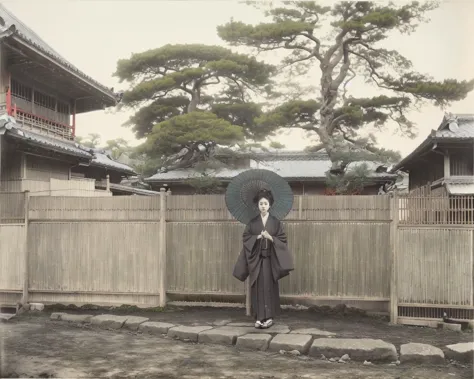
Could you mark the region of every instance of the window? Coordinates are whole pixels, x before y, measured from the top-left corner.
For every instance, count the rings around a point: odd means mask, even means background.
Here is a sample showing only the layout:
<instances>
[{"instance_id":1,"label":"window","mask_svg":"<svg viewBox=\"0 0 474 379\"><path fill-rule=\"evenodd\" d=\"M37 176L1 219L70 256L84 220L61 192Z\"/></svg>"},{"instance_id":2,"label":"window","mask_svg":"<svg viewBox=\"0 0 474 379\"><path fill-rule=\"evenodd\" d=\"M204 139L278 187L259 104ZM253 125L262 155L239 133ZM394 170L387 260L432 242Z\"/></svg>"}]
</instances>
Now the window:
<instances>
[{"instance_id":1,"label":"window","mask_svg":"<svg viewBox=\"0 0 474 379\"><path fill-rule=\"evenodd\" d=\"M35 105L41 106L48 109L55 110L56 110L56 99L53 97L45 94L39 91L35 91L34 97L34 101Z\"/></svg>"},{"instance_id":2,"label":"window","mask_svg":"<svg viewBox=\"0 0 474 379\"><path fill-rule=\"evenodd\" d=\"M20 83L13 79L11 81L11 94L14 96L25 100L31 102L32 98L32 88L31 88Z\"/></svg>"}]
</instances>

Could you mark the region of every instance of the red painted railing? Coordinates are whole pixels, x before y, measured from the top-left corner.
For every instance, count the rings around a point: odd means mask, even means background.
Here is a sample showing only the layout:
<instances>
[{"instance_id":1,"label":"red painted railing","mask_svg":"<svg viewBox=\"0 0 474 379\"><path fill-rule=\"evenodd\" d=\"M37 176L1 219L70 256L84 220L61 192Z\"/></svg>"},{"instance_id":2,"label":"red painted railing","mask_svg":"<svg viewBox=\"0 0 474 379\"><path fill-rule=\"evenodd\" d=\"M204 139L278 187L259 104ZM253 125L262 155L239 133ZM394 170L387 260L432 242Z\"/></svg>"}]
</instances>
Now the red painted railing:
<instances>
[{"instance_id":1,"label":"red painted railing","mask_svg":"<svg viewBox=\"0 0 474 379\"><path fill-rule=\"evenodd\" d=\"M71 140L73 140L75 136L74 131L74 127L70 125L65 124L55 121L27 112L20 108L17 108L14 103L11 115L16 118L19 123L25 123L35 127L49 131L62 137Z\"/></svg>"}]
</instances>

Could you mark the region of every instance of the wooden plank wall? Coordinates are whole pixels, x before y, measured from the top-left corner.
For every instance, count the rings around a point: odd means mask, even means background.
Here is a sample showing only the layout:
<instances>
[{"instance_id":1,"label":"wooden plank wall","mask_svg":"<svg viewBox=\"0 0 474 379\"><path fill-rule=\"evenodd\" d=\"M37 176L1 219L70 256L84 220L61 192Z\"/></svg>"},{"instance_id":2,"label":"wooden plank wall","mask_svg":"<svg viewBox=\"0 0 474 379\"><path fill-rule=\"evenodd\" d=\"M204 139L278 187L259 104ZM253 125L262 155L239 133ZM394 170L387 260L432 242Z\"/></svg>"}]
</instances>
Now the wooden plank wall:
<instances>
[{"instance_id":1,"label":"wooden plank wall","mask_svg":"<svg viewBox=\"0 0 474 379\"><path fill-rule=\"evenodd\" d=\"M292 210L284 222L295 263L295 271L281 282L282 295L315 299L386 301L390 300L391 250L391 233L397 233L396 255L399 303L473 306L473 227L464 225L424 225L400 224L393 232L392 216L390 196L296 196ZM13 232L6 226L8 218L17 217L17 223L24 219L24 194L0 194L0 214L3 220L0 256L2 267L12 266L11 275L4 276L0 289L18 288L21 265L11 255L24 248L20 240L26 240L29 254L29 285L32 301L83 303L118 303L155 305L159 302L160 282L160 197L30 197L29 202L29 223L27 237L22 235L21 224ZM166 289L169 293L229 295L244 295L244 285L232 277L232 268L240 250L243 225L234 220L226 209L224 196L218 195L184 196L165 195L166 199Z\"/></svg>"}]
</instances>

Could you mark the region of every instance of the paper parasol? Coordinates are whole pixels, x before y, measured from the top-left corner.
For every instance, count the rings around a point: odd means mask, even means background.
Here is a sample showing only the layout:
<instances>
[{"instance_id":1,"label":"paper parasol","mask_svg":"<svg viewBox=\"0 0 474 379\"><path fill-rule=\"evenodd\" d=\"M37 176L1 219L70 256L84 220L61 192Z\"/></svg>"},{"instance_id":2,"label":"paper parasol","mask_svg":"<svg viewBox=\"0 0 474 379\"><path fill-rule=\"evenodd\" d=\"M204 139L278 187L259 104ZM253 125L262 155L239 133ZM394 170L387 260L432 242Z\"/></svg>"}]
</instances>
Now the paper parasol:
<instances>
[{"instance_id":1,"label":"paper parasol","mask_svg":"<svg viewBox=\"0 0 474 379\"><path fill-rule=\"evenodd\" d=\"M292 208L294 196L290 186L282 177L272 171L261 169L252 169L243 172L236 176L229 184L226 191L225 198L226 204L229 211L237 220L244 224L248 224L259 212L257 205L252 201L259 190L264 189L270 190L274 198L274 203L270 209L270 214L281 220L285 218Z\"/></svg>"}]
</instances>

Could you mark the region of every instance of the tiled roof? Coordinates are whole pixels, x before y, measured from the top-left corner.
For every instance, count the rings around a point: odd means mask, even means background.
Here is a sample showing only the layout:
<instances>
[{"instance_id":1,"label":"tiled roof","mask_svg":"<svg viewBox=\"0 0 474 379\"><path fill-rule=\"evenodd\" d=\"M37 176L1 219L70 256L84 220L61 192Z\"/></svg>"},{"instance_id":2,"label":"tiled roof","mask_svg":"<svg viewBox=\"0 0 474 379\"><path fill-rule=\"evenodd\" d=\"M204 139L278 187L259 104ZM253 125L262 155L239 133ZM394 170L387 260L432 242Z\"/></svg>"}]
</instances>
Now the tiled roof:
<instances>
[{"instance_id":1,"label":"tiled roof","mask_svg":"<svg viewBox=\"0 0 474 379\"><path fill-rule=\"evenodd\" d=\"M431 134L413 151L404 158L390 170L394 172L401 169L414 158L437 142L453 140L464 140L468 141L474 139L474 115L470 114L446 114L437 130L432 130ZM454 126L449 124L454 121Z\"/></svg>"},{"instance_id":2,"label":"tiled roof","mask_svg":"<svg viewBox=\"0 0 474 379\"><path fill-rule=\"evenodd\" d=\"M438 130L433 133L433 138L445 138L468 139L474 139L474 115L453 115L456 122L457 127L451 128L449 126L449 118L445 117Z\"/></svg>"},{"instance_id":3,"label":"tiled roof","mask_svg":"<svg viewBox=\"0 0 474 379\"><path fill-rule=\"evenodd\" d=\"M110 183L110 185L109 185L111 189L116 189L116 190L135 194L139 195L150 196L155 196L160 195L160 192L156 191L148 190L143 189L129 186L127 186L120 184Z\"/></svg>"},{"instance_id":4,"label":"tiled roof","mask_svg":"<svg viewBox=\"0 0 474 379\"><path fill-rule=\"evenodd\" d=\"M31 29L19 19L2 4L0 2L0 16L4 21L4 25L0 25L0 34L8 30L13 31L12 36L18 37L23 41L30 45L31 45L40 50L54 60L80 76L85 80L93 84L111 96L116 97L111 89L106 87L81 71L62 56L56 51Z\"/></svg>"},{"instance_id":5,"label":"tiled roof","mask_svg":"<svg viewBox=\"0 0 474 379\"><path fill-rule=\"evenodd\" d=\"M25 141L33 144L40 145L53 150L85 158L91 158L91 155L86 151L78 144L73 142L69 142L64 140L57 139L49 136L36 133L17 127L12 127L5 132L9 136L16 139Z\"/></svg>"},{"instance_id":6,"label":"tiled roof","mask_svg":"<svg viewBox=\"0 0 474 379\"><path fill-rule=\"evenodd\" d=\"M67 154L81 157L89 160L92 166L102 167L128 174L135 174L133 168L112 159L104 152L88 148L77 143L68 141L37 133L22 128L16 123L14 118L3 114L0 118L0 135L4 132L7 136L40 146Z\"/></svg>"},{"instance_id":7,"label":"tiled roof","mask_svg":"<svg viewBox=\"0 0 474 379\"><path fill-rule=\"evenodd\" d=\"M325 179L326 173L331 167L331 162L327 159L302 159L304 155L297 160L288 160L284 159L276 160L250 160L250 167L238 169L225 169L213 171L209 171L206 173L220 179L231 179L240 173L249 169L265 169L273 171L285 179L304 179L308 180L313 179ZM175 170L164 173L158 173L150 177L145 179L146 182L184 180L201 175L190 169L184 170ZM367 163L369 169L373 171L371 175L372 178L393 178L397 175L385 173L376 173L375 169L381 165L371 162L359 162L349 165L349 169L357 164Z\"/></svg>"},{"instance_id":8,"label":"tiled roof","mask_svg":"<svg viewBox=\"0 0 474 379\"><path fill-rule=\"evenodd\" d=\"M93 158L90 165L114 169L131 174L135 174L135 171L129 166L116 161L111 158L104 152L100 152L92 150Z\"/></svg>"}]
</instances>

